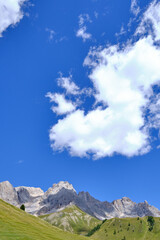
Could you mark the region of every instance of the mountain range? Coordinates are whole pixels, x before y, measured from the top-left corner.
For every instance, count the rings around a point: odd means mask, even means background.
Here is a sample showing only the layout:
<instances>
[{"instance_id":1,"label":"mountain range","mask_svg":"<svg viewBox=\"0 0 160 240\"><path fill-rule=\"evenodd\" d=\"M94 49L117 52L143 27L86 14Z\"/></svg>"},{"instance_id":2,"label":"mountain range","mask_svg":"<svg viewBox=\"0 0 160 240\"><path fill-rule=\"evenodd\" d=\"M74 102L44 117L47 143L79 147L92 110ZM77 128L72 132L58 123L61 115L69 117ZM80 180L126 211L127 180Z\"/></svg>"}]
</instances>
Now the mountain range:
<instances>
[{"instance_id":1,"label":"mountain range","mask_svg":"<svg viewBox=\"0 0 160 240\"><path fill-rule=\"evenodd\" d=\"M57 184L55 184L51 187L45 192L40 188L28 187L20 186L22 187L13 187L11 183L7 181L0 183L0 198L5 201L15 206L19 207L24 203L27 212L33 215L39 216L61 211L67 207L72 205L76 206L86 213L96 218L101 220L106 219L131 217L131 218L138 217L143 217L147 216L160 217L160 211L153 206L149 205L147 201L140 203L135 203L130 198L124 197L121 199L115 200L112 202L105 201L103 202L98 200L93 197L87 192L81 192L77 193L76 191L70 183L62 181Z\"/></svg>"}]
</instances>

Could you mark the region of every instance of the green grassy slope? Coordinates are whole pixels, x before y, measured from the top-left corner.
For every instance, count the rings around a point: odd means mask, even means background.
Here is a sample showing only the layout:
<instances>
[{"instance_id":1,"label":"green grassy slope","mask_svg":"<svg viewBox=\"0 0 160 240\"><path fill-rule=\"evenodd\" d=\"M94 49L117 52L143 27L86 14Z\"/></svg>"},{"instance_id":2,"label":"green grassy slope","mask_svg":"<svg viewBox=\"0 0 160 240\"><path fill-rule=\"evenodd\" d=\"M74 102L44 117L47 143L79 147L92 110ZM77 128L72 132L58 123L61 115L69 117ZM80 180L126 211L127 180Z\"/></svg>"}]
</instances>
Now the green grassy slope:
<instances>
[{"instance_id":1,"label":"green grassy slope","mask_svg":"<svg viewBox=\"0 0 160 240\"><path fill-rule=\"evenodd\" d=\"M57 228L52 226L46 222L41 219L37 217L32 216L17 208L1 200L0 201L0 240L54 240L83 240L88 239L85 237L76 235L66 232L63 231Z\"/></svg>"},{"instance_id":2,"label":"green grassy slope","mask_svg":"<svg viewBox=\"0 0 160 240\"><path fill-rule=\"evenodd\" d=\"M103 224L102 225L100 229L92 235L92 238L96 240L123 240L121 239L130 240L160 240L160 218L154 218L155 222L152 232L148 230L149 226L147 219L147 217L143 217L145 218L129 218L119 219L117 218L108 220Z\"/></svg>"},{"instance_id":3,"label":"green grassy slope","mask_svg":"<svg viewBox=\"0 0 160 240\"><path fill-rule=\"evenodd\" d=\"M93 228L98 224L102 222L101 221L85 213L77 207L75 206L70 206L59 212L50 214L49 215L41 216L39 217L43 219L54 226L56 226L66 231L67 231L78 234L85 235Z\"/></svg>"}]
</instances>

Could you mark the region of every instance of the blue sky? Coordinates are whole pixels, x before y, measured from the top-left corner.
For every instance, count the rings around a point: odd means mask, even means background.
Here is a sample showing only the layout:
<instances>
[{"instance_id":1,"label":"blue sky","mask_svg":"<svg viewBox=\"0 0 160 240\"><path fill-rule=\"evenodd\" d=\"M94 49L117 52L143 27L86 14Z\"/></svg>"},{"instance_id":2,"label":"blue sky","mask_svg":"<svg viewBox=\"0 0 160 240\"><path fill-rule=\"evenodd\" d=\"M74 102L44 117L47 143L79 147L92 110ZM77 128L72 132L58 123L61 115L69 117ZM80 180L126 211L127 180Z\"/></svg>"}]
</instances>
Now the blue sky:
<instances>
[{"instance_id":1,"label":"blue sky","mask_svg":"<svg viewBox=\"0 0 160 240\"><path fill-rule=\"evenodd\" d=\"M0 181L8 180L15 186L37 186L46 191L53 183L63 180L71 182L77 191L87 191L96 198L109 201L126 196L130 197L133 201L140 202L145 200L159 208L160 189L159 178L160 163L159 158L159 135L160 123L159 119L160 99L159 89L160 79L160 51L159 47L160 33L160 5L158 1L145 0L141 1L129 0L124 1L86 0L79 1L71 0L48 0L44 1L2 0L0 4L0 51L1 81L0 105L1 109L0 140L1 144L0 157Z\"/></svg>"}]
</instances>

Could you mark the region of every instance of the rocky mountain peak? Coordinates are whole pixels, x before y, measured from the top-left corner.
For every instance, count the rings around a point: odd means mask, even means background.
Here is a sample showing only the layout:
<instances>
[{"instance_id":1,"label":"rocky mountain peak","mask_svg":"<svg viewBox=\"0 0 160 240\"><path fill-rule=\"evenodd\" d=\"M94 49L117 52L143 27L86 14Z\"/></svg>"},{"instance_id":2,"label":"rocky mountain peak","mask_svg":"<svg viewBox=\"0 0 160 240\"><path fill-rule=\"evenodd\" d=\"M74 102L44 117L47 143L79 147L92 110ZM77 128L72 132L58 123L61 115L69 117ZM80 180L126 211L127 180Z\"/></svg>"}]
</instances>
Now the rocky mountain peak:
<instances>
[{"instance_id":1,"label":"rocky mountain peak","mask_svg":"<svg viewBox=\"0 0 160 240\"><path fill-rule=\"evenodd\" d=\"M71 184L67 181L60 181L59 183L55 184L53 184L52 188L55 188L53 189L58 188L60 189L63 188L70 190L74 190L75 191L75 189L74 189L72 184Z\"/></svg>"},{"instance_id":2,"label":"rocky mountain peak","mask_svg":"<svg viewBox=\"0 0 160 240\"><path fill-rule=\"evenodd\" d=\"M4 181L0 183L1 189L3 186L3 188L7 187L12 188L13 187L9 181Z\"/></svg>"},{"instance_id":3,"label":"rocky mountain peak","mask_svg":"<svg viewBox=\"0 0 160 240\"><path fill-rule=\"evenodd\" d=\"M91 200L93 197L87 192L81 191L83 192L79 192L78 196L81 198L82 198L86 201Z\"/></svg>"},{"instance_id":4,"label":"rocky mountain peak","mask_svg":"<svg viewBox=\"0 0 160 240\"><path fill-rule=\"evenodd\" d=\"M147 201L145 199L144 203L145 205L149 205Z\"/></svg>"},{"instance_id":5,"label":"rocky mountain peak","mask_svg":"<svg viewBox=\"0 0 160 240\"><path fill-rule=\"evenodd\" d=\"M133 203L133 202L130 198L126 197L122 197L122 199L118 199L113 201L113 204L120 204L121 203L122 204Z\"/></svg>"},{"instance_id":6,"label":"rocky mountain peak","mask_svg":"<svg viewBox=\"0 0 160 240\"><path fill-rule=\"evenodd\" d=\"M47 190L48 191L44 194L49 195L53 194L51 195L57 194L60 190L64 189L72 191L76 193L75 189L73 188L72 184L68 183L70 182L64 181L60 181L59 183L55 184L53 184L53 186Z\"/></svg>"},{"instance_id":7,"label":"rocky mountain peak","mask_svg":"<svg viewBox=\"0 0 160 240\"><path fill-rule=\"evenodd\" d=\"M123 197L122 200L124 202L133 202L130 198L126 197Z\"/></svg>"}]
</instances>

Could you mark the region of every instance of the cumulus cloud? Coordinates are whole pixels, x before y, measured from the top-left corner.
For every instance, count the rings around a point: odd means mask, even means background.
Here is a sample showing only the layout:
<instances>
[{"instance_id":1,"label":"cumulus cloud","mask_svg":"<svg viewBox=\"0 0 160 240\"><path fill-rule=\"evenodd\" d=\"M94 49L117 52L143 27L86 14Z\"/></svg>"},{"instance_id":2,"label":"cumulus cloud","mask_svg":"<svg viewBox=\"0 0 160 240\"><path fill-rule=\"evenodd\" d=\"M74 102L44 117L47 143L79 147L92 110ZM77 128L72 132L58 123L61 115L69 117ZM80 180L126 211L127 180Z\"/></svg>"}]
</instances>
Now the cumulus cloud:
<instances>
[{"instance_id":1,"label":"cumulus cloud","mask_svg":"<svg viewBox=\"0 0 160 240\"><path fill-rule=\"evenodd\" d=\"M0 0L0 37L2 37L2 33L10 26L14 26L16 24L23 18L23 13L21 9L21 8L23 4L26 0Z\"/></svg>"},{"instance_id":2,"label":"cumulus cloud","mask_svg":"<svg viewBox=\"0 0 160 240\"><path fill-rule=\"evenodd\" d=\"M88 39L89 39L93 36L89 33L87 33L87 28L86 24L87 22L91 22L91 20L88 14L81 14L79 17L79 28L77 32L76 31L76 36L82 38L84 42Z\"/></svg>"},{"instance_id":3,"label":"cumulus cloud","mask_svg":"<svg viewBox=\"0 0 160 240\"><path fill-rule=\"evenodd\" d=\"M159 112L160 100L160 96L155 94L153 88L160 84L160 46L154 43L159 33L154 31L155 38L152 33L141 37L135 42L130 41L121 47L119 45L109 46L105 48L100 47L91 49L84 62L91 70L89 77L93 85L95 102L94 107L87 112L81 109L76 109L60 120L50 129L50 138L53 150L59 150L68 149L71 155L81 157L91 155L96 159L107 156L111 156L116 153L131 157L132 156L147 153L151 148L151 143L150 128L160 128L160 116ZM151 21L155 28L160 24L156 15ZM160 6L154 2L155 5L150 5L148 11L151 7L154 14L153 6L157 9ZM146 14L145 12L140 26L144 21Z\"/></svg>"},{"instance_id":4,"label":"cumulus cloud","mask_svg":"<svg viewBox=\"0 0 160 240\"><path fill-rule=\"evenodd\" d=\"M57 104L57 106L53 105L51 109L53 109L51 110L59 115L67 114L68 113L73 112L76 108L75 103L74 105L71 101L67 100L66 99L64 95L63 94L59 94L55 93L55 94L48 92L50 93L47 93L46 97L49 97L51 102L53 102Z\"/></svg>"}]
</instances>

